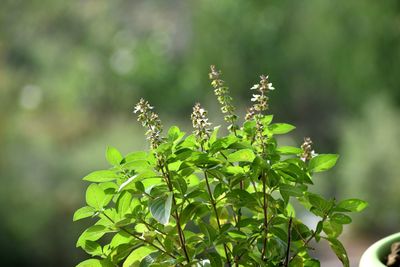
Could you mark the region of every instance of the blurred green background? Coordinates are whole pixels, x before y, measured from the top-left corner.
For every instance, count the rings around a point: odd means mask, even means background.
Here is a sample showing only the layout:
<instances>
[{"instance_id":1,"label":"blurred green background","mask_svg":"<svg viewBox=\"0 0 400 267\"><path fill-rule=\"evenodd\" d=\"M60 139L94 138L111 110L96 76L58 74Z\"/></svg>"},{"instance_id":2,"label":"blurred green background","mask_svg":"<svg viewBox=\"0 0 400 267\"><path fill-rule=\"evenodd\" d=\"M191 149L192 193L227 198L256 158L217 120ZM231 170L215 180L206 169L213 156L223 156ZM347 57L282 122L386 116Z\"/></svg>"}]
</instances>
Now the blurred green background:
<instances>
[{"instance_id":1,"label":"blurred green background","mask_svg":"<svg viewBox=\"0 0 400 267\"><path fill-rule=\"evenodd\" d=\"M277 121L293 123L298 127L290 142L300 145L304 136L312 136L317 152L342 154L335 171L317 177L315 191L323 192L326 196L364 198L371 206L362 214L354 216L354 224L346 229L345 243L355 263L361 252L374 239L399 230L400 176L400 4L398 0L375 1L283 0L279 1L251 0L244 1L212 0L183 1L101 0L58 1L50 0L2 0L0 10L0 257L2 266L73 266L86 256L74 245L85 223L72 223L73 211L84 204L84 191L87 184L80 179L89 172L106 167L104 152L107 145L113 145L125 153L146 147L142 130L131 112L139 97L145 97L155 106L166 126L176 123L190 131L189 114L194 103L200 101L210 112L210 116L216 125L221 122L217 104L207 77L209 64L216 64L222 71L241 112L250 104L250 87L259 80L258 74L268 73L276 89L271 95L270 105Z\"/></svg>"}]
</instances>

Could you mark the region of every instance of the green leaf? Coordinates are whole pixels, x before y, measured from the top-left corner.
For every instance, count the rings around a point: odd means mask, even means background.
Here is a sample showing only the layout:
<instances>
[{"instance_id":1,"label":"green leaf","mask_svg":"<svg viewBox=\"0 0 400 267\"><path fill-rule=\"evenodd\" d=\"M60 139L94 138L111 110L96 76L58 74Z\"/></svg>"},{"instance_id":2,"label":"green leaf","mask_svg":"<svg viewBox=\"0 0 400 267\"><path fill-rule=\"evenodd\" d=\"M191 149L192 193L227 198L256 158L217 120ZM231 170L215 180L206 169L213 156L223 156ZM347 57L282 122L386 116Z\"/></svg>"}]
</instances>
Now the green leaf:
<instances>
[{"instance_id":1,"label":"green leaf","mask_svg":"<svg viewBox=\"0 0 400 267\"><path fill-rule=\"evenodd\" d=\"M286 184L282 184L284 185L281 185L280 189L279 189L282 196L285 200L286 201L288 201L289 197L292 196L296 197L300 197L303 195L303 191L301 188Z\"/></svg>"},{"instance_id":2,"label":"green leaf","mask_svg":"<svg viewBox=\"0 0 400 267\"><path fill-rule=\"evenodd\" d=\"M253 151L250 149L242 149L228 155L228 157L227 157L229 162L251 162L255 159L255 155Z\"/></svg>"},{"instance_id":3,"label":"green leaf","mask_svg":"<svg viewBox=\"0 0 400 267\"><path fill-rule=\"evenodd\" d=\"M172 142L179 141L185 134L185 133L180 131L180 129L176 126L172 126L168 131L167 137L168 135L168 141Z\"/></svg>"},{"instance_id":4,"label":"green leaf","mask_svg":"<svg viewBox=\"0 0 400 267\"><path fill-rule=\"evenodd\" d=\"M112 171L108 170L101 170L99 171L95 171L89 174L83 178L83 180L93 182L106 182L116 180L116 179L121 177L121 176Z\"/></svg>"},{"instance_id":5,"label":"green leaf","mask_svg":"<svg viewBox=\"0 0 400 267\"><path fill-rule=\"evenodd\" d=\"M283 147L278 147L277 150L280 154L289 155L297 155L302 153L302 149L297 147L289 146L281 146Z\"/></svg>"},{"instance_id":6,"label":"green leaf","mask_svg":"<svg viewBox=\"0 0 400 267\"><path fill-rule=\"evenodd\" d=\"M131 252L131 254L127 257L122 266L124 267L128 267L139 266L140 261L144 258L151 253L155 251L155 249L151 247L143 246Z\"/></svg>"},{"instance_id":7,"label":"green leaf","mask_svg":"<svg viewBox=\"0 0 400 267\"><path fill-rule=\"evenodd\" d=\"M94 215L95 214L95 210L94 208L89 206L86 206L79 209L74 213L73 217L73 221L75 221L89 217Z\"/></svg>"},{"instance_id":8,"label":"green leaf","mask_svg":"<svg viewBox=\"0 0 400 267\"><path fill-rule=\"evenodd\" d=\"M209 143L211 145L217 140L218 132L220 128L220 126L216 126L218 127L214 127L214 129L210 136Z\"/></svg>"},{"instance_id":9,"label":"green leaf","mask_svg":"<svg viewBox=\"0 0 400 267\"><path fill-rule=\"evenodd\" d=\"M105 200L106 200L106 195L99 185L95 184L91 184L87 189L86 194L86 201L88 205L96 209L96 210L100 210L103 208Z\"/></svg>"},{"instance_id":10,"label":"green leaf","mask_svg":"<svg viewBox=\"0 0 400 267\"><path fill-rule=\"evenodd\" d=\"M116 204L116 208L120 216L124 216L130 209L132 199L132 195L128 192L124 191L119 197Z\"/></svg>"},{"instance_id":11,"label":"green leaf","mask_svg":"<svg viewBox=\"0 0 400 267\"><path fill-rule=\"evenodd\" d=\"M350 266L349 261L349 257L348 259L347 253L344 247L340 241L334 238L327 238L328 241L333 251L337 256L339 260L343 263L343 267L348 267Z\"/></svg>"},{"instance_id":12,"label":"green leaf","mask_svg":"<svg viewBox=\"0 0 400 267\"><path fill-rule=\"evenodd\" d=\"M308 259L310 260L306 260L304 263L304 267L320 267L320 262L318 260L314 259Z\"/></svg>"},{"instance_id":13,"label":"green leaf","mask_svg":"<svg viewBox=\"0 0 400 267\"><path fill-rule=\"evenodd\" d=\"M89 259L82 262L75 266L78 267L113 267L114 265L109 261L105 259L104 260L94 259Z\"/></svg>"},{"instance_id":14,"label":"green leaf","mask_svg":"<svg viewBox=\"0 0 400 267\"><path fill-rule=\"evenodd\" d=\"M312 158L309 163L309 170L313 172L320 172L325 171L333 167L336 163L339 157L339 155L335 154L322 154Z\"/></svg>"},{"instance_id":15,"label":"green leaf","mask_svg":"<svg viewBox=\"0 0 400 267\"><path fill-rule=\"evenodd\" d=\"M103 252L101 247L98 243L94 241L86 240L82 246L83 249L89 254L93 256L101 256Z\"/></svg>"},{"instance_id":16,"label":"green leaf","mask_svg":"<svg viewBox=\"0 0 400 267\"><path fill-rule=\"evenodd\" d=\"M215 252L211 252L207 254L209 255L208 256L210 263L211 266L224 266L223 262L219 254Z\"/></svg>"},{"instance_id":17,"label":"green leaf","mask_svg":"<svg viewBox=\"0 0 400 267\"><path fill-rule=\"evenodd\" d=\"M85 242L89 240L90 241L96 241L101 238L104 234L108 232L107 228L105 226L101 225L94 225L85 230L80 236L76 244L77 247L84 246Z\"/></svg>"},{"instance_id":18,"label":"green leaf","mask_svg":"<svg viewBox=\"0 0 400 267\"><path fill-rule=\"evenodd\" d=\"M337 223L342 224L348 224L352 222L352 219L348 216L344 214L338 213L336 213L331 216L331 220Z\"/></svg>"},{"instance_id":19,"label":"green leaf","mask_svg":"<svg viewBox=\"0 0 400 267\"><path fill-rule=\"evenodd\" d=\"M172 193L168 193L167 195L159 197L154 200L150 201L150 211L152 216L159 222L164 225L168 224L170 217L171 210L172 204Z\"/></svg>"},{"instance_id":20,"label":"green leaf","mask_svg":"<svg viewBox=\"0 0 400 267\"><path fill-rule=\"evenodd\" d=\"M106 152L106 158L109 163L114 166L119 166L123 158L123 157L119 151L115 148L111 146L108 146Z\"/></svg>"},{"instance_id":21,"label":"green leaf","mask_svg":"<svg viewBox=\"0 0 400 267\"><path fill-rule=\"evenodd\" d=\"M139 176L137 175L135 175L129 178L119 186L118 191L119 192L120 192L133 181Z\"/></svg>"},{"instance_id":22,"label":"green leaf","mask_svg":"<svg viewBox=\"0 0 400 267\"><path fill-rule=\"evenodd\" d=\"M217 231L209 224L207 224L199 220L198 223L200 224L198 224L201 231L205 236L205 242L206 242L210 245L213 243L217 236Z\"/></svg>"},{"instance_id":23,"label":"green leaf","mask_svg":"<svg viewBox=\"0 0 400 267\"><path fill-rule=\"evenodd\" d=\"M343 209L343 211L354 212L359 212L365 209L368 205L369 204L365 201L358 199L346 199L348 200L344 200L339 203L336 208Z\"/></svg>"},{"instance_id":24,"label":"green leaf","mask_svg":"<svg viewBox=\"0 0 400 267\"><path fill-rule=\"evenodd\" d=\"M337 223L333 221L325 221L323 224L323 230L327 235L328 237L332 238L336 238L342 233L343 229L343 228L342 224Z\"/></svg>"},{"instance_id":25,"label":"green leaf","mask_svg":"<svg viewBox=\"0 0 400 267\"><path fill-rule=\"evenodd\" d=\"M274 123L269 126L269 131L273 134L285 134L295 129L296 127L290 124L282 123Z\"/></svg>"}]
</instances>

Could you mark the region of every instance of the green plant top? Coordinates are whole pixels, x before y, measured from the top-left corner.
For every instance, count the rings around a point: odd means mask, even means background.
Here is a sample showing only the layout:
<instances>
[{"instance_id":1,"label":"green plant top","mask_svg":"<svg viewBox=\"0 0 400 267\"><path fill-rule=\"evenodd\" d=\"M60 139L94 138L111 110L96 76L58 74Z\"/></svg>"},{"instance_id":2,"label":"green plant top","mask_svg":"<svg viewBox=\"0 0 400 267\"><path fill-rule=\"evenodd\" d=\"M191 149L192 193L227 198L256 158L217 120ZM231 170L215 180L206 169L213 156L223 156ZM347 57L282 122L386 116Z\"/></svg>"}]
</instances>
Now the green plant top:
<instances>
[{"instance_id":1,"label":"green plant top","mask_svg":"<svg viewBox=\"0 0 400 267\"><path fill-rule=\"evenodd\" d=\"M259 83L253 86L252 106L246 114L244 122L240 127L228 88L221 78L221 72L211 65L210 79L228 127L228 134L221 137L218 126L212 129L205 109L196 104L191 115L194 131L188 136L176 126L170 128L164 138L162 134L162 125L158 116L148 102L141 99L133 111L138 115L138 119L147 130L146 135L150 143L150 150L133 152L123 156L116 148L108 147L105 157L112 167L107 170L94 171L82 179L91 183L86 190L86 205L74 213L74 221L91 217L93 224L82 233L77 242L77 246L85 250L92 257L80 263L78 267L133 266L299 266L311 267L320 266L320 262L309 255L311 241L326 240L345 267L350 264L344 247L338 239L344 224L349 224L351 220L347 213L360 211L366 207L366 202L356 199L338 201L310 192L308 187L313 184L312 174L333 168L339 155L331 154L316 154L312 149L312 140L306 137L301 147L278 146L276 136L286 134L296 128L292 125L284 123L273 123L273 116L265 113L268 109L268 95L274 88L266 75L261 77ZM296 215L293 202L299 203L303 208L319 218L318 224L312 229L303 223Z\"/></svg>"}]
</instances>

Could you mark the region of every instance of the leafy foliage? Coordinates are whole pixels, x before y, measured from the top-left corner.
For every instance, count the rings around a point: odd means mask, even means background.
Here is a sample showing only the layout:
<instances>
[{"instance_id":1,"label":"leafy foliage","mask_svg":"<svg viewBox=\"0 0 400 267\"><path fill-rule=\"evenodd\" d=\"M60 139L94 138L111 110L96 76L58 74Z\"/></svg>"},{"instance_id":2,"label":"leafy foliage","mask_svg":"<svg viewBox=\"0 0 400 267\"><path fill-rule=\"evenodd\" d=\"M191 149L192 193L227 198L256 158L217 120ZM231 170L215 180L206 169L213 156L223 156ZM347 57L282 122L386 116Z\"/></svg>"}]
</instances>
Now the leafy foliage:
<instances>
[{"instance_id":1,"label":"leafy foliage","mask_svg":"<svg viewBox=\"0 0 400 267\"><path fill-rule=\"evenodd\" d=\"M283 123L272 123L273 116L263 114L267 109L267 94L274 89L266 76L261 76L261 81L253 87L260 95L253 95L253 104L242 127L237 126L236 116L230 102L222 101L229 91L213 65L210 77L215 88L226 117L229 132L224 136L218 136L219 127L210 130L206 111L198 104L194 106L192 117L194 134L187 135L176 126L170 128L165 138L161 138L161 123L147 101L141 100L135 109L143 126L148 128L147 134L151 147L149 151L131 153L123 157L116 148L109 147L106 152L106 158L112 167L108 170L95 171L83 178L91 183L86 190L86 206L77 210L73 221L91 217L95 220L94 224L84 231L76 243L92 257L77 266L299 266L320 266L319 261L311 257L308 252L310 241L327 240L344 267L350 264L345 250L338 238L343 229L343 225L351 223L351 218L345 213L362 211L367 205L363 200L349 199L338 202L310 192L308 188L312 183L312 173L327 171L336 164L338 156L333 154L315 154L311 147L312 142L308 137L301 147L278 146L276 136L291 132L296 127ZM295 210L292 204L295 199L307 210L320 218L316 228L311 229L295 216Z\"/></svg>"}]
</instances>

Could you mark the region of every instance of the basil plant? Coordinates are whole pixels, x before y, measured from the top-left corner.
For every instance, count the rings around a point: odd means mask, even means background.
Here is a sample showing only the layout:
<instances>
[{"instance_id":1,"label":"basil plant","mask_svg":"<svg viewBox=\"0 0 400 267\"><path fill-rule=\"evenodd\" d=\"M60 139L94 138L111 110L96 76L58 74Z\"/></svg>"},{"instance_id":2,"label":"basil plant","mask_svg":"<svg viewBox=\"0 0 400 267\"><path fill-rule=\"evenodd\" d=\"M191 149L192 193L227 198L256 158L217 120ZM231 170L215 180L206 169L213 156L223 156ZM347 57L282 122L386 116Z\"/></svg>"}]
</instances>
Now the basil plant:
<instances>
[{"instance_id":1,"label":"basil plant","mask_svg":"<svg viewBox=\"0 0 400 267\"><path fill-rule=\"evenodd\" d=\"M311 139L307 137L299 147L278 145L276 137L296 129L293 125L273 122L273 115L267 114L269 95L274 88L267 75L261 76L259 82L252 87L252 104L240 125L228 88L221 78L221 73L212 65L209 77L228 129L225 135L219 133L220 126L212 128L207 116L207 111L198 104L194 105L191 117L194 132L186 134L176 126L171 127L164 136L160 119L148 102L141 99L134 109L140 123L145 127L150 150L133 152L124 156L115 148L109 146L105 154L111 168L92 172L82 179L90 183L86 191L86 205L75 212L73 221L90 218L91 226L80 235L76 245L88 253L90 258L78 264L77 267L136 266L269 266L297 266L312 267L321 266L318 260L309 254L314 242L327 241L344 266L350 266L346 251L338 237L342 232L343 225L352 223L348 213L361 211L367 205L363 200L349 199L338 201L310 192L308 187L313 184L312 174L331 169L339 159L337 154L315 154ZM304 224L296 215L296 209L299 214L310 213L319 220L314 228Z\"/></svg>"}]
</instances>

